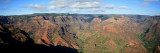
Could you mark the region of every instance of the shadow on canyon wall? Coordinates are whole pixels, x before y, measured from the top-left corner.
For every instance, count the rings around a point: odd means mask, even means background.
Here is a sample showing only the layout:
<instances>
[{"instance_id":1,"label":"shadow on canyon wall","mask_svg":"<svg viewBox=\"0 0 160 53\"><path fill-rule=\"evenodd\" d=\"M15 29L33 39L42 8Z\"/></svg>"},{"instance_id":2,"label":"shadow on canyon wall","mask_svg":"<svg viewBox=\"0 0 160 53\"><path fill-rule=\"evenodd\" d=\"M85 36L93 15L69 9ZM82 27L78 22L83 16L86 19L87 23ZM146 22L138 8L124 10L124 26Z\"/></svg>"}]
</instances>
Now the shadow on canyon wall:
<instances>
[{"instance_id":1,"label":"shadow on canyon wall","mask_svg":"<svg viewBox=\"0 0 160 53\"><path fill-rule=\"evenodd\" d=\"M50 45L48 46L40 44L35 44L33 40L33 39L30 38L28 34L29 33L24 32L26 31L20 30L20 32L16 32L16 33L20 33L21 34L17 35L14 33L12 33L16 31L14 30L15 31L10 31L9 28L5 27L4 24L0 23L0 52L3 53L77 53L79 52L75 49L63 46L56 46ZM12 29L11 27L10 29ZM17 38L14 38L15 37Z\"/></svg>"}]
</instances>

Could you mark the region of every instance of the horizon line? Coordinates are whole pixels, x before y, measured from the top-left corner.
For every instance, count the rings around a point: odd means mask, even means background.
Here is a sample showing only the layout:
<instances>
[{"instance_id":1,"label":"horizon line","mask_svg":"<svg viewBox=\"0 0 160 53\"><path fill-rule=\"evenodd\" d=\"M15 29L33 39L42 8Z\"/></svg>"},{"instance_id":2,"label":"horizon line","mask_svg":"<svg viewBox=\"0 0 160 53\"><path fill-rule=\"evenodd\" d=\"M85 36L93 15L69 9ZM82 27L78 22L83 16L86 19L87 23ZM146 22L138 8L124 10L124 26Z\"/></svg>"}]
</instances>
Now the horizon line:
<instances>
[{"instance_id":1,"label":"horizon line","mask_svg":"<svg viewBox=\"0 0 160 53\"><path fill-rule=\"evenodd\" d=\"M41 14L81 14L86 15L84 14L86 13L33 13L29 14L25 14L13 15L0 15L1 16L17 16L28 15ZM140 14L97 14L91 13L87 13L86 16L87 14L94 15L142 15ZM146 16L160 16L160 15L143 15Z\"/></svg>"}]
</instances>

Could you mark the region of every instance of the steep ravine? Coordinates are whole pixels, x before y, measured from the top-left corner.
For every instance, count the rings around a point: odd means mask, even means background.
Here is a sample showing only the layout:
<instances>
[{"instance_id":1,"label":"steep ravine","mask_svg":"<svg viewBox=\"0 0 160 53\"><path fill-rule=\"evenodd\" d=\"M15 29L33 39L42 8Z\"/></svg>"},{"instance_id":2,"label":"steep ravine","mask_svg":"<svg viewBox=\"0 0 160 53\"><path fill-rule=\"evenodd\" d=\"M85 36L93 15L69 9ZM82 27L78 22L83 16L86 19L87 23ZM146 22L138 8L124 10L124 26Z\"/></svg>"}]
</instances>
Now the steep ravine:
<instances>
[{"instance_id":1,"label":"steep ravine","mask_svg":"<svg viewBox=\"0 0 160 53\"><path fill-rule=\"evenodd\" d=\"M84 14L80 15L70 14L69 15L65 14L63 15L49 15L44 16L46 15L24 16L1 16L0 20L2 20L1 22L9 23L14 25L27 32L34 41L36 44L40 44L49 46L50 45L57 46L59 45L71 48L76 49L80 52L85 53L148 53L154 51L155 47L157 47L159 43L159 23L160 17L149 16L145 16L127 15L83 15ZM155 45L149 44L145 42L154 42ZM155 46L153 47L149 48L145 46L148 45ZM145 31L146 28L148 28L148 31ZM151 39L151 41L146 41L149 39Z\"/></svg>"}]
</instances>

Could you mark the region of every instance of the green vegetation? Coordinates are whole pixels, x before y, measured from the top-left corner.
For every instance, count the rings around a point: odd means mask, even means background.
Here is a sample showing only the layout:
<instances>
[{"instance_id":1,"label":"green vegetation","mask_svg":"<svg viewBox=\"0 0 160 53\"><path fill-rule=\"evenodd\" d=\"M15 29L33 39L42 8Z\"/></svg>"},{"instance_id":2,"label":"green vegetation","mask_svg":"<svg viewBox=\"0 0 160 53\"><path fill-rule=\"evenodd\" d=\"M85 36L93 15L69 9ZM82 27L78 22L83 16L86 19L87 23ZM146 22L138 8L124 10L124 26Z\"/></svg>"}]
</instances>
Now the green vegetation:
<instances>
[{"instance_id":1,"label":"green vegetation","mask_svg":"<svg viewBox=\"0 0 160 53\"><path fill-rule=\"evenodd\" d=\"M119 40L115 40L115 43L118 45L120 45L124 43L124 41L122 40L117 39Z\"/></svg>"},{"instance_id":2,"label":"green vegetation","mask_svg":"<svg viewBox=\"0 0 160 53\"><path fill-rule=\"evenodd\" d=\"M88 41L88 40L92 39L95 35L96 37L96 34L92 35L85 40L87 43Z\"/></svg>"},{"instance_id":3,"label":"green vegetation","mask_svg":"<svg viewBox=\"0 0 160 53\"><path fill-rule=\"evenodd\" d=\"M160 41L159 37L160 37L157 31L155 31L156 29L155 25L154 27L153 25L152 30L150 29L145 30L145 31L138 36L144 43L145 49L146 47L148 51L152 52L160 43L159 39ZM152 37L146 37L146 33L150 34L148 35Z\"/></svg>"},{"instance_id":4,"label":"green vegetation","mask_svg":"<svg viewBox=\"0 0 160 53\"><path fill-rule=\"evenodd\" d=\"M80 35L79 39L80 39L84 41L85 37L85 35Z\"/></svg>"},{"instance_id":5,"label":"green vegetation","mask_svg":"<svg viewBox=\"0 0 160 53\"><path fill-rule=\"evenodd\" d=\"M53 34L52 35L52 40L56 39L55 38Z\"/></svg>"},{"instance_id":6,"label":"green vegetation","mask_svg":"<svg viewBox=\"0 0 160 53\"><path fill-rule=\"evenodd\" d=\"M31 38L35 39L35 34L33 34Z\"/></svg>"},{"instance_id":7,"label":"green vegetation","mask_svg":"<svg viewBox=\"0 0 160 53\"><path fill-rule=\"evenodd\" d=\"M124 47L125 46L119 46L117 51L115 51L115 53L119 53Z\"/></svg>"},{"instance_id":8,"label":"green vegetation","mask_svg":"<svg viewBox=\"0 0 160 53\"><path fill-rule=\"evenodd\" d=\"M136 15L122 15L128 17L132 18L130 20L124 19L124 23L114 22L109 22L103 23L103 21L109 18L112 17L116 20L123 18L121 15L112 14L108 15L104 14L75 14L57 13L34 13L36 14L27 15L13 16L13 21L11 18L11 22L12 20L14 24L21 23L22 27L32 35L31 38L36 39L34 38L38 38L34 36L38 33L37 30L41 30L45 29L44 26L46 26L46 25L44 21L44 25L38 26L38 27L34 25L35 23L30 22L29 18L30 19L32 17L39 16L43 16L46 21L48 21L57 26L57 28L52 28L44 31L48 31L47 34L47 39L48 37L51 42L57 42L55 39L60 36L59 35L61 36L63 40L67 42L67 44L71 44L71 43L80 47L82 49L78 49L78 51L80 51L84 53L96 53L97 51L100 53L119 53L124 50L122 49L125 47L129 47L133 49L138 49L136 50L140 49L132 46L127 46L123 44L130 41L132 41L131 38L134 41L138 41L136 42L139 43L142 41L145 43L140 43L143 45L149 50L147 51L153 51L158 44L160 44L160 38L159 40L160 35L157 31L157 25L152 26L152 29L149 28L149 26L145 26L146 25L145 23L149 23L148 25L152 25L152 23L153 19L157 19L156 20L159 18L156 18L149 19L149 22L147 22L147 17L151 17L149 16L142 15L144 16ZM138 31L139 29L138 27L142 27L141 26L141 23L143 27L148 29L146 29L140 34L139 34L134 31L136 30ZM126 23L128 22L132 22L138 24L138 26L137 27L138 29L134 29L133 25L129 24ZM100 18L102 21L101 23L97 23L97 21L93 22L92 22L94 18ZM104 25L105 26L109 24L114 25L114 27L108 27L107 29L103 29ZM141 41L138 40L136 40L136 38L137 37L129 37L130 34L131 36L133 32ZM93 27L98 27L92 25L98 25L96 24L100 25L99 28L95 29L90 28ZM36 27L39 29L33 29L34 33L28 30L28 29L32 28L36 28ZM57 16L61 16L62 20L59 21L58 18L54 18ZM63 18L63 16L72 16L72 18L68 18L68 17ZM63 42L58 42L59 46L60 45L64 43ZM149 35L147 38L146 33L149 33ZM22 21L17 21L20 19L22 19ZM67 22L60 22L62 21L66 20L65 21ZM48 25L47 26L51 27L53 26ZM151 35L151 39L149 41L149 39ZM37 20L31 20L34 21L39 21ZM47 20L50 19L52 20ZM121 27L116 27L119 26ZM40 28L42 27L43 29ZM141 33L141 28L140 31ZM43 35L43 30L42 33ZM98 29L98 31L96 30ZM27 23L28 22L30 23ZM112 23L114 24L111 24ZM109 28L111 29L108 29ZM115 29L117 30L114 30ZM131 29L133 30L130 30ZM90 41L92 42L89 42Z\"/></svg>"},{"instance_id":9,"label":"green vegetation","mask_svg":"<svg viewBox=\"0 0 160 53\"><path fill-rule=\"evenodd\" d=\"M36 38L35 35L39 32L35 32L32 36L31 38L35 39Z\"/></svg>"}]
</instances>

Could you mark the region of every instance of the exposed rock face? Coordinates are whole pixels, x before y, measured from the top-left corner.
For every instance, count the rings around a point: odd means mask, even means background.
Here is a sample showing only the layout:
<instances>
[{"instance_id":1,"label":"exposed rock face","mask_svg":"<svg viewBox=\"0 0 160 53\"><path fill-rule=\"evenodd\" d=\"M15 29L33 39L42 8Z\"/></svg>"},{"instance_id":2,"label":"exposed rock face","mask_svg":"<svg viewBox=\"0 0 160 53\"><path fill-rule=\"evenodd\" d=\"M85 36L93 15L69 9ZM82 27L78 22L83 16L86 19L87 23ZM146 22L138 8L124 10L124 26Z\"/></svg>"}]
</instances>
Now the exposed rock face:
<instances>
[{"instance_id":1,"label":"exposed rock face","mask_svg":"<svg viewBox=\"0 0 160 53\"><path fill-rule=\"evenodd\" d=\"M160 46L157 46L157 47L154 52L155 53L160 53Z\"/></svg>"},{"instance_id":2,"label":"exposed rock face","mask_svg":"<svg viewBox=\"0 0 160 53\"><path fill-rule=\"evenodd\" d=\"M25 31L21 30L15 26L8 24L6 24L0 23L0 48L2 53L4 52L5 53L14 52L19 53L23 52L24 53L47 53L45 52L50 53L65 53L63 52L70 53L77 53L79 52L75 49L70 48L61 46L56 46L50 45L46 43L44 42L46 41L38 40L43 42L40 43L44 43L43 45L39 44L35 44L34 42Z\"/></svg>"},{"instance_id":3,"label":"exposed rock face","mask_svg":"<svg viewBox=\"0 0 160 53\"><path fill-rule=\"evenodd\" d=\"M63 14L65 15L56 15L52 14L55 16L45 16L37 15L29 17L21 16L20 17L10 16L3 18L5 17L0 18L1 22L3 22L13 24L17 26L21 29L27 32L30 36L35 42L37 44L42 44L48 46L52 45L57 46L59 45L64 46L71 48L79 49L80 52L95 53L104 53L108 52L115 53L143 53L152 52L154 48L160 44L159 40L160 36L159 35L160 30L159 23L160 17L143 16L129 15L77 15L73 14L69 15ZM28 40L24 38L24 40L19 39L22 41L26 40Z\"/></svg>"},{"instance_id":4,"label":"exposed rock face","mask_svg":"<svg viewBox=\"0 0 160 53\"><path fill-rule=\"evenodd\" d=\"M11 47L16 48L28 48L28 46L33 44L34 43L32 39L30 38L29 37L29 36L26 32L21 30L18 28L14 26L13 25L0 23L0 35L1 37L0 38L1 48L11 48L9 47L13 48Z\"/></svg>"},{"instance_id":5,"label":"exposed rock face","mask_svg":"<svg viewBox=\"0 0 160 53\"><path fill-rule=\"evenodd\" d=\"M159 37L160 39L160 18L158 17L151 17L153 18L149 18L147 21L146 19L145 26L149 25L149 27L146 27L145 31L140 35L142 37L140 37L145 44L144 46L149 50L147 51L154 51L154 50L158 45L159 47L160 41Z\"/></svg>"}]
</instances>

